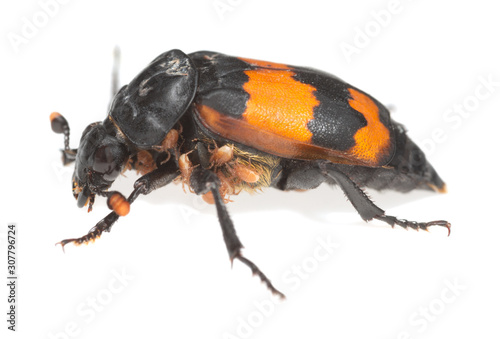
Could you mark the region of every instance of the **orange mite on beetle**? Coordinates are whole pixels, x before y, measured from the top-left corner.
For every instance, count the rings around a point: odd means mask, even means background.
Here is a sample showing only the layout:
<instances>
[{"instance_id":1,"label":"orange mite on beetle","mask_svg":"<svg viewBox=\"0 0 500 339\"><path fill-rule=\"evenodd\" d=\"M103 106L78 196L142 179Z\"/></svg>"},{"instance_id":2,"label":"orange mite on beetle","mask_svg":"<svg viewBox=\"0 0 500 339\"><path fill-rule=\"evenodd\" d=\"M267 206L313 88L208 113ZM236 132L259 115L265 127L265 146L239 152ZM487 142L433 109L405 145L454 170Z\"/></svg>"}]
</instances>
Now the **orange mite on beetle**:
<instances>
[{"instance_id":1,"label":"orange mite on beetle","mask_svg":"<svg viewBox=\"0 0 500 339\"><path fill-rule=\"evenodd\" d=\"M431 226L451 227L448 221L414 222L388 215L371 201L361 188L386 189L404 192L420 189L446 193L445 184L420 150L407 135L404 126L392 120L388 110L370 95L334 76L314 69L237 57L206 51L186 54L179 50L171 50L157 57L127 85L116 91L105 121L90 124L83 132L78 149L69 148L69 125L61 114L55 112L49 115L53 132L64 134L63 164L76 163L73 178L73 193L79 207L88 206L89 212L96 196L106 197L111 212L94 226L86 236L60 241L60 245L88 243L100 237L103 232L108 232L119 217L127 215L135 199L173 182L180 182L209 203L215 204L224 239L231 261L237 259L249 267L274 294L284 297L259 268L242 254L242 246L226 207L229 197L243 190L256 191L269 186L283 191L313 189L324 183L339 186L364 221L379 219L393 226L426 230ZM128 198L116 191L109 190L118 175L128 169L136 169L141 175Z\"/></svg>"}]
</instances>

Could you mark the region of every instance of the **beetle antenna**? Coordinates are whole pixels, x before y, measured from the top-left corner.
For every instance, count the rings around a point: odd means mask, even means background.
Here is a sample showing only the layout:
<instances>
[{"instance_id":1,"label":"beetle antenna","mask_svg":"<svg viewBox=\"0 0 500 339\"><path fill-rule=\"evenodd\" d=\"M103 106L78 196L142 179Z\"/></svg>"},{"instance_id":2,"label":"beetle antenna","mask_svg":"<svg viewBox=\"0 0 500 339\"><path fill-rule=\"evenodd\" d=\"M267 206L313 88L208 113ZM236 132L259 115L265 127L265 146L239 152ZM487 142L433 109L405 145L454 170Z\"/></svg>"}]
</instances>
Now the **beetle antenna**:
<instances>
[{"instance_id":1,"label":"beetle antenna","mask_svg":"<svg viewBox=\"0 0 500 339\"><path fill-rule=\"evenodd\" d=\"M111 102L117 93L119 89L119 73L120 67L121 51L119 47L120 46L115 46L114 50L113 51L113 64L112 73L111 94Z\"/></svg>"},{"instance_id":2,"label":"beetle antenna","mask_svg":"<svg viewBox=\"0 0 500 339\"><path fill-rule=\"evenodd\" d=\"M67 121L59 112L54 112L50 114L51 127L54 132L58 134L64 134L64 150L62 150L63 156L63 164L65 165L70 163L74 161L76 157L77 149L70 149L69 144L69 140L70 130L69 125Z\"/></svg>"}]
</instances>

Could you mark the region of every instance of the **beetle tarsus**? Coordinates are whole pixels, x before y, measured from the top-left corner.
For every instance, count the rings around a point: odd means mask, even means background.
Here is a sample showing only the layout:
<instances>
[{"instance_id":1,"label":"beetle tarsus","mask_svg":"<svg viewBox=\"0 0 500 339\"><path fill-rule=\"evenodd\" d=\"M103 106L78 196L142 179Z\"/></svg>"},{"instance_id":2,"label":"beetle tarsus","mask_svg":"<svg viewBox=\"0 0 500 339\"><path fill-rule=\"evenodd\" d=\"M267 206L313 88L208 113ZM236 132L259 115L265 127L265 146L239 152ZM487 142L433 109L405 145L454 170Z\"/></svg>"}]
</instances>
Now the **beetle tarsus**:
<instances>
[{"instance_id":1,"label":"beetle tarsus","mask_svg":"<svg viewBox=\"0 0 500 339\"><path fill-rule=\"evenodd\" d=\"M429 227L434 226L439 226L446 227L448 231L448 237L451 232L451 224L444 220L440 220L428 222L419 222L411 221L404 219L398 219L393 216L383 215L381 216L376 216L373 218L383 221L387 223L393 227L396 225L400 226L406 229L411 228L417 231L421 229L427 231Z\"/></svg>"},{"instance_id":2,"label":"beetle tarsus","mask_svg":"<svg viewBox=\"0 0 500 339\"><path fill-rule=\"evenodd\" d=\"M267 276L251 261L245 257L238 253L235 258L243 263L247 266L252 270L252 274L258 276L260 279L273 294L277 296L281 299L285 299L286 297L284 294L275 288Z\"/></svg>"},{"instance_id":3,"label":"beetle tarsus","mask_svg":"<svg viewBox=\"0 0 500 339\"><path fill-rule=\"evenodd\" d=\"M57 245L61 245L64 253L64 248L66 244L72 243L76 245L87 244L90 242L93 242L101 236L103 232L109 232L113 224L115 223L119 216L114 212L112 212L105 217L105 218L100 221L85 235L79 238L65 239L55 244Z\"/></svg>"}]
</instances>

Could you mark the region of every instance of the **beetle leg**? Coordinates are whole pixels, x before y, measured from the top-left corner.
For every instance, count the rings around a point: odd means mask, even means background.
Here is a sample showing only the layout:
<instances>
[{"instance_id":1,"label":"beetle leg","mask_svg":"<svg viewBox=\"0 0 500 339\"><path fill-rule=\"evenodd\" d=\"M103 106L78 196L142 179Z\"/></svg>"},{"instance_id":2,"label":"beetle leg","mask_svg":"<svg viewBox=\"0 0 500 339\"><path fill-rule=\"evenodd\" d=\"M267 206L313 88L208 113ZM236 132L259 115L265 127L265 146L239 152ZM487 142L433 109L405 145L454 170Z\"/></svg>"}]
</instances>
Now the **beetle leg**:
<instances>
[{"instance_id":1,"label":"beetle leg","mask_svg":"<svg viewBox=\"0 0 500 339\"><path fill-rule=\"evenodd\" d=\"M211 171L197 166L193 171L191 175L190 182L191 186L196 194L201 195L210 191L212 193L223 235L224 241L226 245L229 256L232 264L235 258L240 261L251 269L253 274L258 276L271 292L281 298L285 298L284 294L277 290L272 284L265 274L251 261L242 255L241 251L243 246L237 235L233 224L219 191L220 185L220 181L217 175Z\"/></svg>"},{"instance_id":2,"label":"beetle leg","mask_svg":"<svg viewBox=\"0 0 500 339\"><path fill-rule=\"evenodd\" d=\"M427 231L429 226L442 226L448 228L448 236L450 235L451 229L451 224L444 220L440 220L428 222L420 222L410 221L403 219L398 219L392 216L382 215L384 216L376 216L375 218L383 221L389 224L393 227L396 224L406 229L409 227L417 230L422 229Z\"/></svg>"},{"instance_id":3,"label":"beetle leg","mask_svg":"<svg viewBox=\"0 0 500 339\"><path fill-rule=\"evenodd\" d=\"M121 199L122 195L116 191L106 192L105 196L108 196L108 206L113 207L114 211L110 213L96 224L85 236L78 238L66 239L59 242L56 245L60 244L64 251L64 246L69 243L73 243L77 245L94 241L101 236L102 232L109 232L114 223L118 220L121 207L115 208L116 204L124 204L129 205L135 201L138 196L142 194L145 195L172 182L179 174L177 164L173 161L171 161L166 163L149 173L139 178L134 184L134 189L127 199ZM114 197L119 202L113 202Z\"/></svg>"},{"instance_id":4,"label":"beetle leg","mask_svg":"<svg viewBox=\"0 0 500 339\"><path fill-rule=\"evenodd\" d=\"M319 162L320 168L325 176L335 181L342 189L349 200L358 212L363 220L368 221L372 219L377 219L385 222L392 226L397 225L406 229L409 227L417 230L421 229L426 230L431 226L438 226L447 227L449 236L451 230L451 226L449 222L442 220L427 222L418 222L399 219L393 216L386 215L384 210L375 205L360 187L355 184L349 177L335 167L328 163L323 162Z\"/></svg>"},{"instance_id":5,"label":"beetle leg","mask_svg":"<svg viewBox=\"0 0 500 339\"><path fill-rule=\"evenodd\" d=\"M66 244L70 243L74 243L75 245L86 244L90 242L93 242L101 236L102 232L109 231L112 225L118 220L119 216L115 212L111 212L111 213L97 223L86 235L78 238L65 239L55 244L62 246L63 251Z\"/></svg>"}]
</instances>

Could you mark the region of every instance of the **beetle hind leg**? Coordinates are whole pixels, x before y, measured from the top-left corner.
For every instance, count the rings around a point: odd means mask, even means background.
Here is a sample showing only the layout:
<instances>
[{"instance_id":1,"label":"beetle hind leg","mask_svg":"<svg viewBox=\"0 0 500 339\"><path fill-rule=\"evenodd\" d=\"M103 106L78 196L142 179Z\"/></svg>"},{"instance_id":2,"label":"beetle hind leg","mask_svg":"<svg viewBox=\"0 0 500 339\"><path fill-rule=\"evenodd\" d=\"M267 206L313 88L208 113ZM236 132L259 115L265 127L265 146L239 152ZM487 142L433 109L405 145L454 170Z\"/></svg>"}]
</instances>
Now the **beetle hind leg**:
<instances>
[{"instance_id":1,"label":"beetle hind leg","mask_svg":"<svg viewBox=\"0 0 500 339\"><path fill-rule=\"evenodd\" d=\"M393 216L389 216L385 214L381 216L375 216L374 218L385 222L392 226L397 225L402 227L406 229L411 228L418 231L420 229L428 231L428 227L435 226L440 226L448 228L448 236L450 235L451 229L451 224L444 220L440 220L428 222L421 222L409 221L405 219L398 219Z\"/></svg>"},{"instance_id":2,"label":"beetle hind leg","mask_svg":"<svg viewBox=\"0 0 500 339\"><path fill-rule=\"evenodd\" d=\"M329 163L321 162L320 161L319 166L323 173L327 178L332 179L340 186L349 200L361 216L363 220L368 221L373 219L377 219L385 222L392 226L397 225L407 229L409 227L416 230L422 229L427 231L430 226L438 226L447 227L449 236L451 229L450 223L444 220L440 220L427 222L420 222L410 221L403 219L399 219L393 216L386 215L384 210L375 205L360 187L353 182L348 176Z\"/></svg>"}]
</instances>

